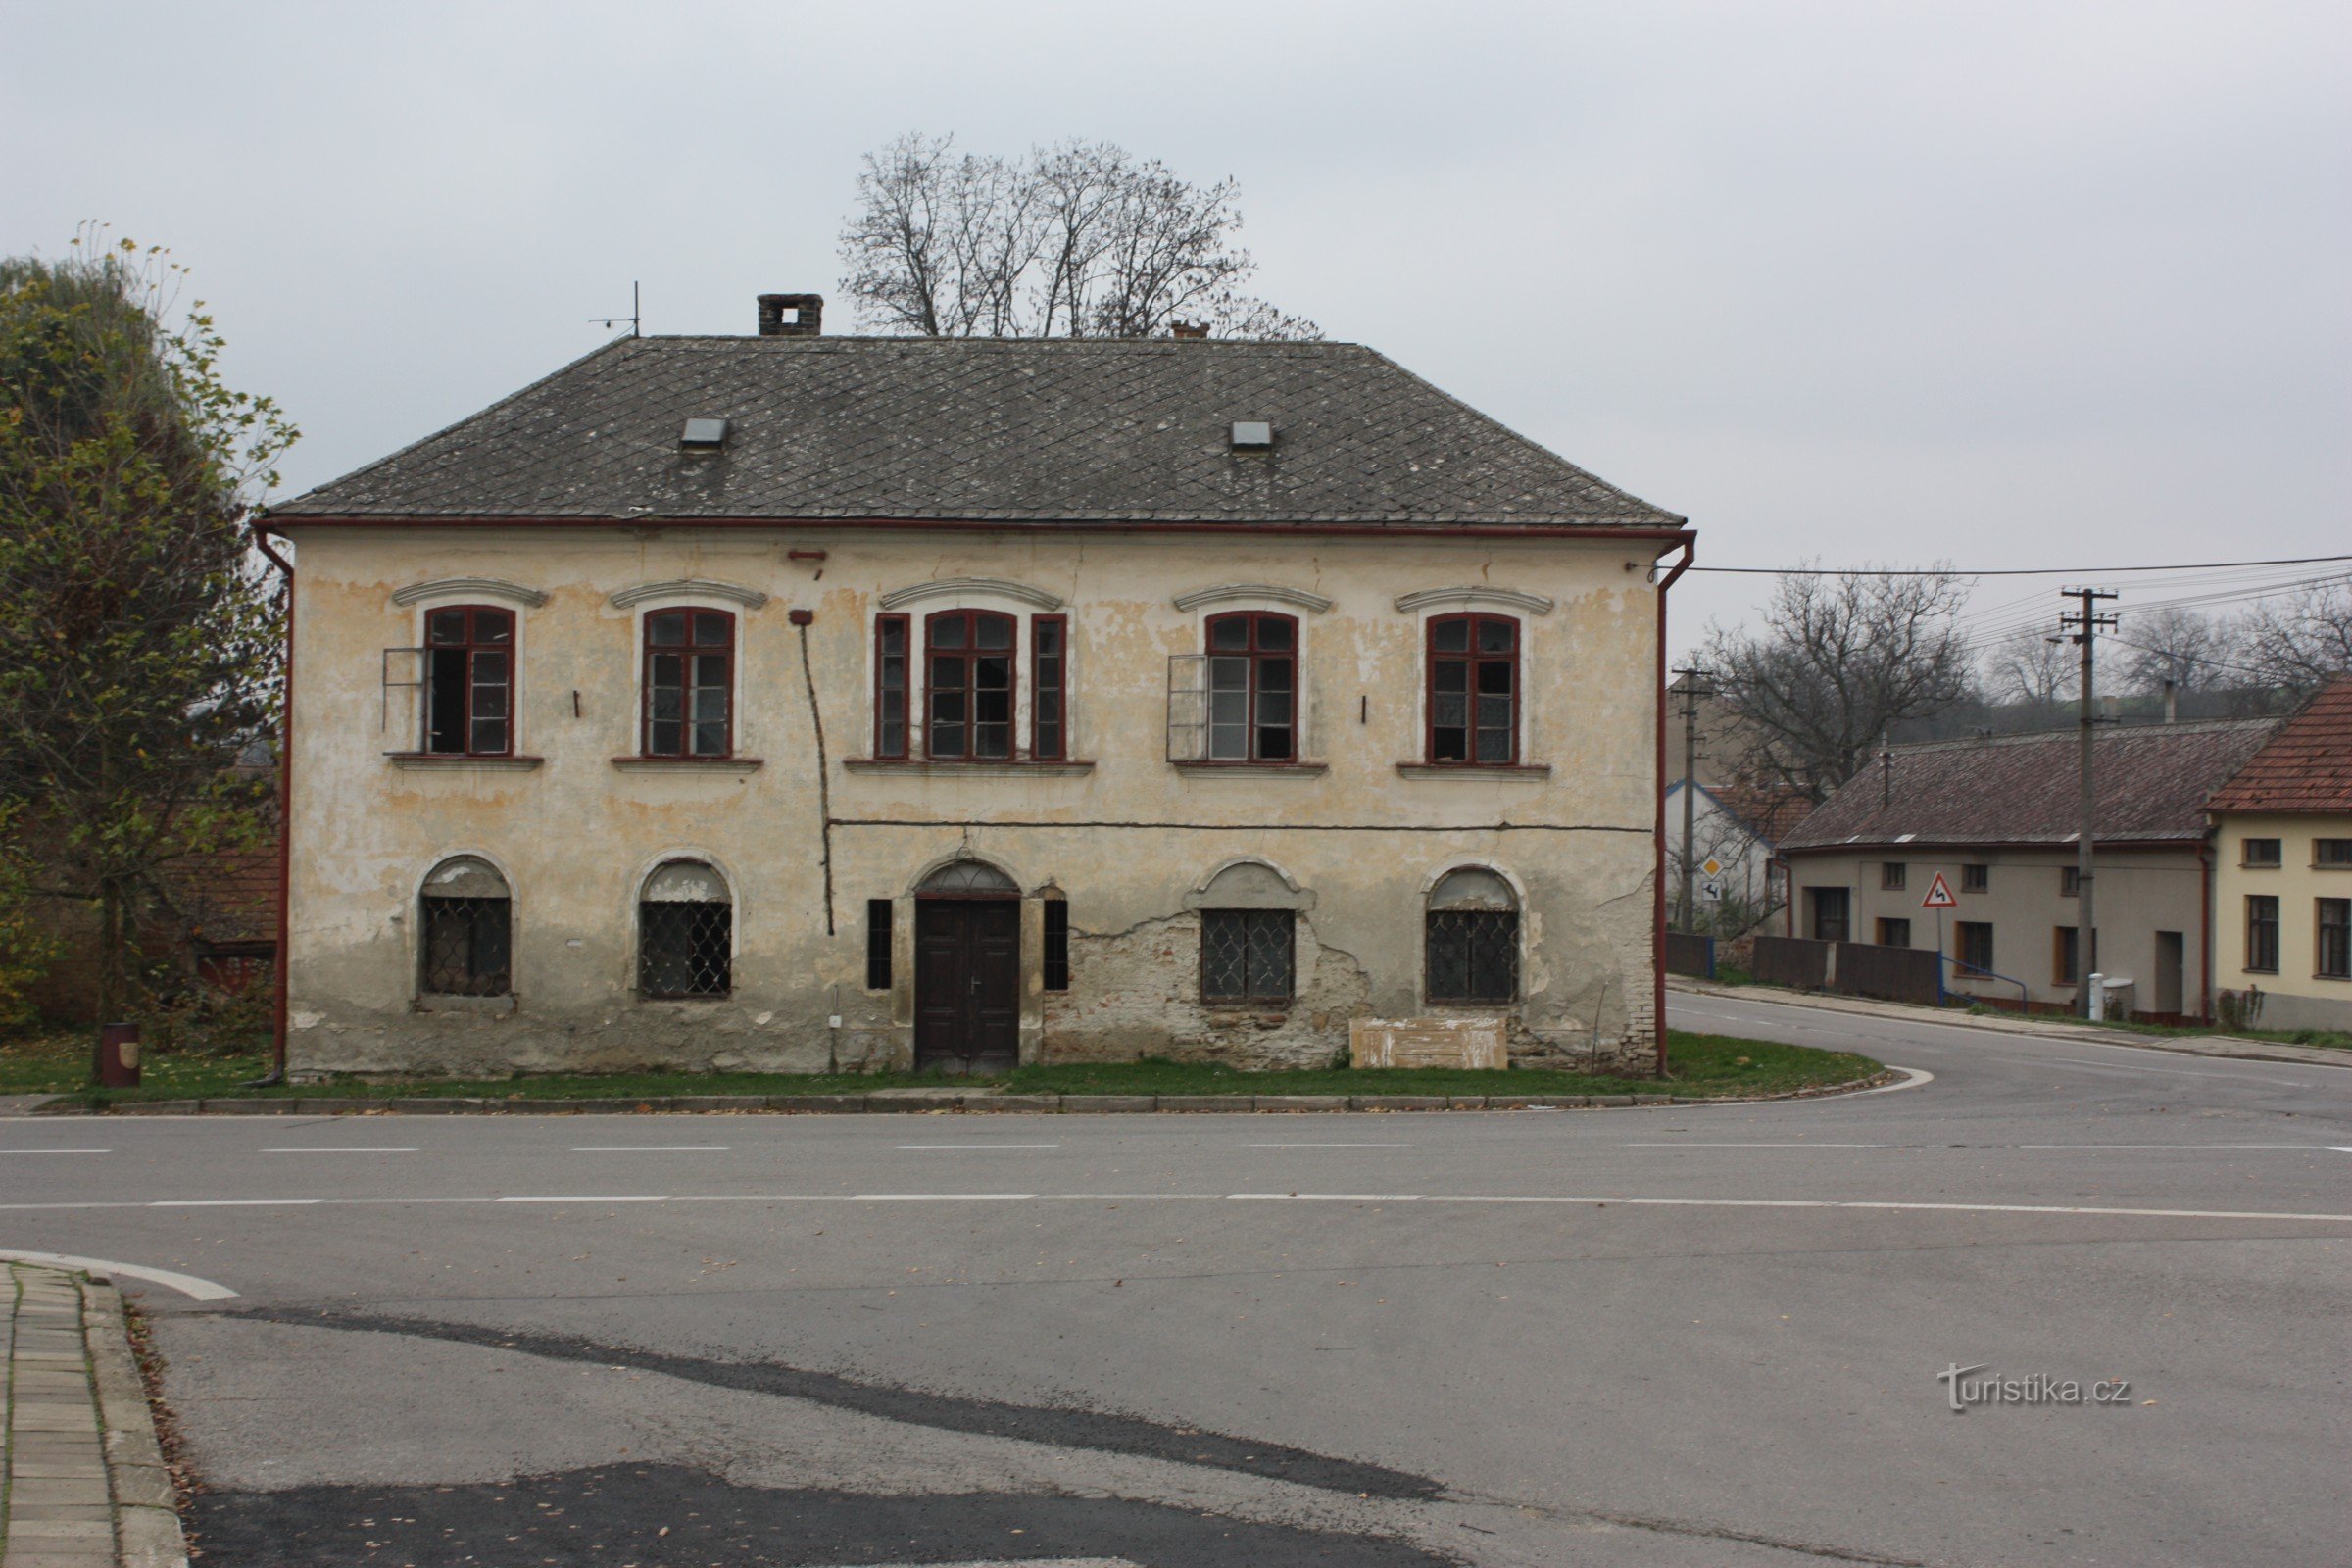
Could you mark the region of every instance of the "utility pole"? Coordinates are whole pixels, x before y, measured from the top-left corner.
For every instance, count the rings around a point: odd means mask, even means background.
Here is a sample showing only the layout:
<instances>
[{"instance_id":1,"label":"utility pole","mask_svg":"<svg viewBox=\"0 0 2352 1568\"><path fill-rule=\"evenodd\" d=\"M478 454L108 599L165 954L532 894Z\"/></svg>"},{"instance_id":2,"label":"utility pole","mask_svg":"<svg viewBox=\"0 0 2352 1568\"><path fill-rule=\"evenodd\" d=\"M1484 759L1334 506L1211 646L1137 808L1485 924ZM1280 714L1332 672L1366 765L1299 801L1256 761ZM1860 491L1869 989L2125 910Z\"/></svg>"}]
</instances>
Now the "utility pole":
<instances>
[{"instance_id":1,"label":"utility pole","mask_svg":"<svg viewBox=\"0 0 2352 1568\"><path fill-rule=\"evenodd\" d=\"M1692 930L1694 857L1695 762L1699 699L1714 696L1713 691L1700 685L1704 672L1694 666L1675 671L1684 678L1682 686L1685 751L1682 789L1683 824L1683 847L1678 913L1680 926L1686 932Z\"/></svg>"},{"instance_id":2,"label":"utility pole","mask_svg":"<svg viewBox=\"0 0 2352 1568\"><path fill-rule=\"evenodd\" d=\"M2094 891L2094 815L2096 803L2093 747L2095 716L2095 635L2099 629L2117 627L2118 616L2096 611L2097 602L2116 600L2117 592L2089 587L2062 589L2062 596L2077 601L2080 609L2061 612L2061 631L2080 647L2080 816L2078 841L2077 1012L2087 1017L2092 1009L2092 988L2089 977L2096 969L2096 936Z\"/></svg>"}]
</instances>

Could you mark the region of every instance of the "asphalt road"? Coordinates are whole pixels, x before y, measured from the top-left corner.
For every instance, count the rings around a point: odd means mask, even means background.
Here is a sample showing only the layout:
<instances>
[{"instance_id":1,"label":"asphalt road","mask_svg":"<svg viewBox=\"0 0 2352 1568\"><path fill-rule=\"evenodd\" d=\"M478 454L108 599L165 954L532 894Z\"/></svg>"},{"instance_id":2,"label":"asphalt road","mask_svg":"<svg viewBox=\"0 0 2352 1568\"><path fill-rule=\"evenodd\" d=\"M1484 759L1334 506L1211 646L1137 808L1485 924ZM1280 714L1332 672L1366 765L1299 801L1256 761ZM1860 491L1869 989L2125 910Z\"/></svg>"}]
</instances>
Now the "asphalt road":
<instances>
[{"instance_id":1,"label":"asphalt road","mask_svg":"<svg viewBox=\"0 0 2352 1568\"><path fill-rule=\"evenodd\" d=\"M207 1564L2335 1564L2352 1555L2346 1259L2352 1245L2352 1069L2236 1062L1705 997L1675 998L1677 1025L1867 1051L1934 1081L1837 1101L1601 1111L1363 1115L22 1119L0 1122L0 1244L190 1275L175 1287L117 1274L155 1317L171 1396L206 1488L192 1515ZM1950 1368L2106 1386L2098 1402L1948 1406Z\"/></svg>"}]
</instances>

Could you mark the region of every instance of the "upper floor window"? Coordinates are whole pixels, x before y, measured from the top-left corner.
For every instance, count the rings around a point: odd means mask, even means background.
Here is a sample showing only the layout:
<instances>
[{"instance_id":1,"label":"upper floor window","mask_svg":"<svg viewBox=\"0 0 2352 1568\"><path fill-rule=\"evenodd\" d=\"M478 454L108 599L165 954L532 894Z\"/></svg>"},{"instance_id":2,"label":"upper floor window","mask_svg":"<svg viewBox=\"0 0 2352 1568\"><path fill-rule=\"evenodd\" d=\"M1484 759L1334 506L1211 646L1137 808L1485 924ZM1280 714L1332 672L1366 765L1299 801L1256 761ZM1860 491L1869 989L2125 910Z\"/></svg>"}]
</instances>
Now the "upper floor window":
<instances>
[{"instance_id":1,"label":"upper floor window","mask_svg":"<svg viewBox=\"0 0 2352 1568\"><path fill-rule=\"evenodd\" d=\"M688 758L725 758L732 754L732 699L735 618L731 612L694 607L649 612L644 619L643 754L650 757Z\"/></svg>"},{"instance_id":2,"label":"upper floor window","mask_svg":"<svg viewBox=\"0 0 2352 1568\"><path fill-rule=\"evenodd\" d=\"M1061 614L1031 616L1031 661L1032 674L1031 756L1038 760L1059 760L1067 759L1067 618Z\"/></svg>"},{"instance_id":3,"label":"upper floor window","mask_svg":"<svg viewBox=\"0 0 2352 1568\"><path fill-rule=\"evenodd\" d=\"M1517 761L1519 625L1512 617L1484 614L1460 614L1438 617L1429 622L1429 760L1434 763L1510 764Z\"/></svg>"},{"instance_id":4,"label":"upper floor window","mask_svg":"<svg viewBox=\"0 0 2352 1568\"><path fill-rule=\"evenodd\" d=\"M2255 972L2276 973L2279 965L2279 899L2275 895L2249 895L2244 899L2246 933L2244 969Z\"/></svg>"},{"instance_id":5,"label":"upper floor window","mask_svg":"<svg viewBox=\"0 0 2352 1568\"><path fill-rule=\"evenodd\" d=\"M2241 865L2248 867L2277 867L2282 865L2281 841L2274 837L2248 837L2241 839Z\"/></svg>"},{"instance_id":6,"label":"upper floor window","mask_svg":"<svg viewBox=\"0 0 2352 1568\"><path fill-rule=\"evenodd\" d=\"M1264 612L1243 612L1214 616L1207 621L1207 759L1222 761L1286 762L1297 760L1297 621L1293 616Z\"/></svg>"},{"instance_id":7,"label":"upper floor window","mask_svg":"<svg viewBox=\"0 0 2352 1568\"><path fill-rule=\"evenodd\" d=\"M903 759L908 756L908 698L909 619L906 614L878 615L875 628L875 723L874 756L883 759Z\"/></svg>"},{"instance_id":8,"label":"upper floor window","mask_svg":"<svg viewBox=\"0 0 2352 1568\"><path fill-rule=\"evenodd\" d=\"M2060 870L2060 896L2065 897L2079 897L2081 890L2081 872L2079 866L2062 866Z\"/></svg>"},{"instance_id":9,"label":"upper floor window","mask_svg":"<svg viewBox=\"0 0 2352 1568\"><path fill-rule=\"evenodd\" d=\"M1907 889L1907 862L1882 862L1882 889L1898 891Z\"/></svg>"},{"instance_id":10,"label":"upper floor window","mask_svg":"<svg viewBox=\"0 0 2352 1568\"><path fill-rule=\"evenodd\" d=\"M1984 893L1989 890L1989 863L1973 862L1963 864L1961 891L1965 893Z\"/></svg>"},{"instance_id":11,"label":"upper floor window","mask_svg":"<svg viewBox=\"0 0 2352 1568\"><path fill-rule=\"evenodd\" d=\"M426 612L424 750L439 755L507 755L513 751L513 710L514 616L512 611L491 607L454 606Z\"/></svg>"},{"instance_id":12,"label":"upper floor window","mask_svg":"<svg viewBox=\"0 0 2352 1568\"><path fill-rule=\"evenodd\" d=\"M1009 760L1012 755L1014 694L1014 616L983 611L957 610L937 612L927 618L927 755L934 760Z\"/></svg>"},{"instance_id":13,"label":"upper floor window","mask_svg":"<svg viewBox=\"0 0 2352 1568\"><path fill-rule=\"evenodd\" d=\"M2318 867L2352 867L2352 838L2314 838L2313 864Z\"/></svg>"}]
</instances>

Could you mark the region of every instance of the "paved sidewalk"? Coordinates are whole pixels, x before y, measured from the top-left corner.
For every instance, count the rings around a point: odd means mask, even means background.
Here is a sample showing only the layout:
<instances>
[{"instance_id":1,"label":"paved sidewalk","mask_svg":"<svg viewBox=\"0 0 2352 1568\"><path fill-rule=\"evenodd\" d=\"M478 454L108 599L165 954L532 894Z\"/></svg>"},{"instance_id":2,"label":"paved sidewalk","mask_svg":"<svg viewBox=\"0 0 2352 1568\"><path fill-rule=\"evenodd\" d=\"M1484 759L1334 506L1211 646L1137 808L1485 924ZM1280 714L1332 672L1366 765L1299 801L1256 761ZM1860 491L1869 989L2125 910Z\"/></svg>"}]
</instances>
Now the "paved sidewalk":
<instances>
[{"instance_id":1,"label":"paved sidewalk","mask_svg":"<svg viewBox=\"0 0 2352 1568\"><path fill-rule=\"evenodd\" d=\"M49 1268L11 1263L0 1286L6 1293L5 1447L0 1449L0 1568L184 1568L187 1559L174 1500L127 1337L120 1295L111 1284Z\"/></svg>"},{"instance_id":2,"label":"paved sidewalk","mask_svg":"<svg viewBox=\"0 0 2352 1568\"><path fill-rule=\"evenodd\" d=\"M1725 986L1677 975L1668 977L1668 989L1689 994L1788 1004L1908 1021L1932 1023L2004 1033L2072 1040L2211 1057L2352 1067L2352 1052L2222 1035L2156 1036L2116 1028L2095 1027L2052 1018L1992 1015L1758 985Z\"/></svg>"}]
</instances>

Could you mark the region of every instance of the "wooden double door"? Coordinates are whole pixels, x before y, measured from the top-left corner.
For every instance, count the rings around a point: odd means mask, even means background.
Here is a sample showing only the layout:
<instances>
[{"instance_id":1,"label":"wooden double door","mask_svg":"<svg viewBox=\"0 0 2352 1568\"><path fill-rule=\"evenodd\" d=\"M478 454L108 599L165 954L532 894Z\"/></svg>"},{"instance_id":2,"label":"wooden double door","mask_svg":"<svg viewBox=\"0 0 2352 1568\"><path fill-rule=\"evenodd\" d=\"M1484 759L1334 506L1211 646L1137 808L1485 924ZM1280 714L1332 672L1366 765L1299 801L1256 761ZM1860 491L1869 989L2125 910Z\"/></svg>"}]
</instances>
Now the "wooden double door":
<instances>
[{"instance_id":1,"label":"wooden double door","mask_svg":"<svg viewBox=\"0 0 2352 1568\"><path fill-rule=\"evenodd\" d=\"M994 1072L1010 1070L1018 1061L1020 903L1016 898L917 898L916 905L915 958L915 1064L918 1071Z\"/></svg>"}]
</instances>

